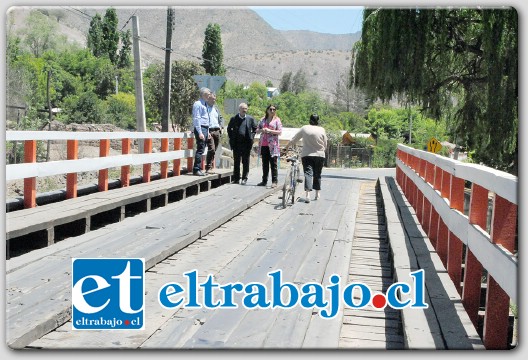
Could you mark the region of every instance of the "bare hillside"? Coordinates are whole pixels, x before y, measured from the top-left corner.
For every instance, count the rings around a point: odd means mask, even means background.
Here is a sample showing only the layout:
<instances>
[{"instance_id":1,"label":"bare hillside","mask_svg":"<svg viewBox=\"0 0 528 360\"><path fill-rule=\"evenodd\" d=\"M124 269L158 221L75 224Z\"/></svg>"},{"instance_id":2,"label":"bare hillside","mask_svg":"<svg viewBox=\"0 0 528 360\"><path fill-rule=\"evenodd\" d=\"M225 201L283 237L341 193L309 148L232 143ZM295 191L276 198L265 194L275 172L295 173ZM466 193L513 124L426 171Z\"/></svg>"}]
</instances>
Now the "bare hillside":
<instances>
[{"instance_id":1,"label":"bare hillside","mask_svg":"<svg viewBox=\"0 0 528 360\"><path fill-rule=\"evenodd\" d=\"M172 60L182 59L200 61L205 29L209 23L217 23L221 26L224 57L228 79L239 83L248 84L254 81L264 82L270 79L275 86L280 84L280 79L285 72L295 72L302 69L306 72L309 87L329 97L340 77L349 71L350 63L350 51L354 42L359 38L359 34L337 35L324 34L307 31L280 31L272 28L257 13L246 7L198 7L183 6L175 8L175 16L172 46ZM163 62L165 57L166 21L167 7L116 7L119 21L119 30L132 29L130 18L133 14L138 17L141 41L142 64L146 66L153 62ZM106 7L85 8L61 6L41 8L45 12L58 17L61 32L67 36L69 40L85 45L91 17L97 13L104 15ZM24 14L35 7L15 7L10 10L8 21L18 29L24 26Z\"/></svg>"}]
</instances>

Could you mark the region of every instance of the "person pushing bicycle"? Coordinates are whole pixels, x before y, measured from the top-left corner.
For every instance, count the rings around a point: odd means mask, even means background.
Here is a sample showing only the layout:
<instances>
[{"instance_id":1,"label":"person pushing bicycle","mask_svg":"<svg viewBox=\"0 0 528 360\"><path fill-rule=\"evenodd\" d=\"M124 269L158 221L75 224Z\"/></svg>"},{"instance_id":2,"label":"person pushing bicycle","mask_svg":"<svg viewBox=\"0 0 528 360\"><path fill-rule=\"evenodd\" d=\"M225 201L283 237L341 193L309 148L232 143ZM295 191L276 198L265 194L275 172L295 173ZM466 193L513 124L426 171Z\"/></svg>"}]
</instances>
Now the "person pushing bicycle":
<instances>
[{"instance_id":1,"label":"person pushing bicycle","mask_svg":"<svg viewBox=\"0 0 528 360\"><path fill-rule=\"evenodd\" d=\"M286 146L287 149L293 146L301 139L303 143L301 157L305 179L304 183L305 195L304 202L309 203L310 201L309 193L315 189L315 195L314 200L320 199L321 181L321 176L324 163L328 140L325 129L319 125L319 116L316 114L312 114L309 121L309 125L304 125L293 137Z\"/></svg>"}]
</instances>

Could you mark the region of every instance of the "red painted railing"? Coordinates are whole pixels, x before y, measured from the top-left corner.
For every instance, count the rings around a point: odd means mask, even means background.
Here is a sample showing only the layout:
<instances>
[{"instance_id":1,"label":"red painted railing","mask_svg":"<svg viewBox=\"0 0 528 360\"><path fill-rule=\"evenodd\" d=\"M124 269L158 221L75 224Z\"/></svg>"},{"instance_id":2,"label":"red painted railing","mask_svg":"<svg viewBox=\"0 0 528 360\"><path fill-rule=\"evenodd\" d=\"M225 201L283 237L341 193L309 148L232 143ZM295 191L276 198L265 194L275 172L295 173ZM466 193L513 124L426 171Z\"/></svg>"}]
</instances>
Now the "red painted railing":
<instances>
[{"instance_id":1,"label":"red painted railing","mask_svg":"<svg viewBox=\"0 0 528 360\"><path fill-rule=\"evenodd\" d=\"M508 335L511 304L517 306L517 226L517 208L518 180L515 176L483 166L464 163L398 144L396 176L398 184L414 209L419 221L442 261L459 292L464 306L475 327L479 329L479 319L484 307L482 339L486 349L505 349L509 348ZM464 194L466 181L471 182L469 216L464 215ZM492 206L491 230L487 232L489 198L493 199ZM481 292L486 290L485 304L481 304Z\"/></svg>"},{"instance_id":2,"label":"red painted railing","mask_svg":"<svg viewBox=\"0 0 528 360\"><path fill-rule=\"evenodd\" d=\"M66 174L66 198L77 198L77 174L86 171L98 171L98 191L108 191L108 169L115 167L121 167L121 187L130 186L130 165L143 165L143 182L150 182L151 176L151 165L156 162L160 162L160 178L168 178L169 162L173 161L173 176L180 175L182 158L187 160L187 169L192 169L194 152L192 151L194 143L194 136L188 133L118 132L106 133L102 132L16 131L6 131L6 141L24 142L24 164L11 164L6 166L6 181L24 179L24 208L31 208L36 206L37 185L36 177L41 177ZM37 141L64 141L66 145L67 160L44 162L37 162ZM99 157L78 159L79 141L99 141ZM110 156L110 140L121 140L122 155ZM131 154L131 143L134 138L143 141L143 154ZM152 153L153 139L158 139L162 142L160 152ZM187 140L187 150L182 150L182 138ZM173 143L173 151L169 150L170 139Z\"/></svg>"}]
</instances>

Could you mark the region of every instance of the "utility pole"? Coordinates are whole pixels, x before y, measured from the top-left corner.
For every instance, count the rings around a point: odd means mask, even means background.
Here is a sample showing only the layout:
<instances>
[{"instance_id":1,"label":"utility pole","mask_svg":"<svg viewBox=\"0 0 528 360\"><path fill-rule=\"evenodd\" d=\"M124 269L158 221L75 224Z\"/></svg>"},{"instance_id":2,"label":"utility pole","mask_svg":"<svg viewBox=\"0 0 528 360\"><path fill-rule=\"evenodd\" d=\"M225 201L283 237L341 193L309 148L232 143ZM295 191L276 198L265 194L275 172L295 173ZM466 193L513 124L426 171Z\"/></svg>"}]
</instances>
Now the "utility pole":
<instances>
[{"instance_id":1,"label":"utility pole","mask_svg":"<svg viewBox=\"0 0 528 360\"><path fill-rule=\"evenodd\" d=\"M50 94L51 73L51 68L49 71L48 69L47 80L47 94L48 114L48 130L51 131L52 113L51 103ZM46 161L47 163L50 159L50 140L47 141L47 146Z\"/></svg>"},{"instance_id":2,"label":"utility pole","mask_svg":"<svg viewBox=\"0 0 528 360\"><path fill-rule=\"evenodd\" d=\"M135 82L135 97L136 109L137 131L140 132L146 132L146 119L145 114L144 99L141 66L140 49L140 45L139 38L140 40L138 19L137 16L132 16L133 40L133 54L134 60ZM139 149L140 153L143 153L143 142L141 139L139 142Z\"/></svg>"},{"instance_id":3,"label":"utility pole","mask_svg":"<svg viewBox=\"0 0 528 360\"><path fill-rule=\"evenodd\" d=\"M171 61L172 43L173 21L173 17L174 15L172 7L168 7L167 12L167 28L165 54L165 61L164 84L163 104L162 123L162 132L168 132L169 127L170 109L171 76Z\"/></svg>"}]
</instances>

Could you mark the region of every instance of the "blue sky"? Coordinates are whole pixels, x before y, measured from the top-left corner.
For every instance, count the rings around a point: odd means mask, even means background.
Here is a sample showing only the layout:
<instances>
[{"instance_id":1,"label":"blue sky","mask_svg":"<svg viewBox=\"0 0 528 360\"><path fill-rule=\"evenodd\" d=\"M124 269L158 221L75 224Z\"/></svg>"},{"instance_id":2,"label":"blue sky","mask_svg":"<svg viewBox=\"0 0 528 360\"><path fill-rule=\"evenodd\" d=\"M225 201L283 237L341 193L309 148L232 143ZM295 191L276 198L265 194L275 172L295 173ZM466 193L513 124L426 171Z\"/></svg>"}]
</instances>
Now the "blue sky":
<instances>
[{"instance_id":1,"label":"blue sky","mask_svg":"<svg viewBox=\"0 0 528 360\"><path fill-rule=\"evenodd\" d=\"M274 28L280 30L309 30L322 33L340 34L353 33L361 31L363 7L355 6L314 6L310 7L296 6L290 6L260 7L252 6L251 9L255 11Z\"/></svg>"}]
</instances>

